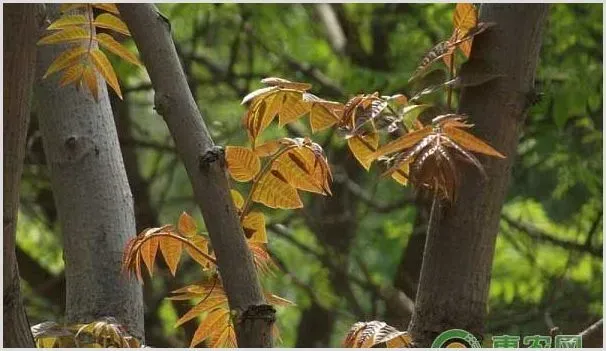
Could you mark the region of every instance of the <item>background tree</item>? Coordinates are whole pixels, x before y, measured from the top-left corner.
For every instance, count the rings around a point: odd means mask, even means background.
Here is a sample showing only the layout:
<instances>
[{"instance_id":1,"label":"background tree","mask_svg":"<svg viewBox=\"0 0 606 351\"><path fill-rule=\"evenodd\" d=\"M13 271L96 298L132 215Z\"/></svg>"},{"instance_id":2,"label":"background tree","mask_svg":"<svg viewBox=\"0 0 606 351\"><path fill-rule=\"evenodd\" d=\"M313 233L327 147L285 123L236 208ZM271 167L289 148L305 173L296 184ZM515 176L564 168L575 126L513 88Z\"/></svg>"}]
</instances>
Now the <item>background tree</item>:
<instances>
[{"instance_id":1,"label":"background tree","mask_svg":"<svg viewBox=\"0 0 606 351\"><path fill-rule=\"evenodd\" d=\"M3 208L3 321L4 347L34 347L21 295L18 264L16 259L15 240L19 202L19 191L25 153L25 145L30 112L30 102L36 55L35 43L38 31L39 9L38 5L20 4L12 4L4 7L3 17L4 31L14 34L4 41L4 58L3 63L4 85L3 96L5 123L4 133L3 196L4 200Z\"/></svg>"},{"instance_id":2,"label":"background tree","mask_svg":"<svg viewBox=\"0 0 606 351\"><path fill-rule=\"evenodd\" d=\"M65 265L66 293L66 323L89 323L102 317L111 316L126 326L133 337L144 338L142 289L137 282L128 280L120 271L122 255L127 239L135 234L135 221L132 197L119 147L118 138L105 82L98 75L98 101L89 93L72 85L59 88L59 74L41 80L43 74L57 57L70 46L64 45L40 46L37 64L38 79L35 90L39 124L61 231ZM48 5L47 10L48 19L52 22L59 16L59 5Z\"/></svg>"},{"instance_id":3,"label":"background tree","mask_svg":"<svg viewBox=\"0 0 606 351\"><path fill-rule=\"evenodd\" d=\"M492 267L484 338L500 334L546 334L556 325L562 333L577 333L602 317L602 29L601 4L557 4L550 7L536 78L536 90L544 96L527 112L512 168L513 174L502 211ZM342 101L359 92L408 93L432 82L406 83L425 52L451 33L454 6L447 4L330 4L333 25L352 49L332 45L317 6L304 5L190 4L161 4L159 8L170 20L173 37L192 93L206 119L211 135L217 145L243 145L247 138L239 124L245 109L239 104L242 97L259 86L258 80L272 75L314 84L313 94ZM317 136L328 155L335 178L333 198L343 204L343 213L350 211L348 229L339 225L340 215L318 217L333 199L304 196L305 208L294 212L277 211L269 213L270 250L284 272L264 280L264 286L298 304L277 312L284 346L307 345L338 346L353 322L366 319L386 320L388 313L407 326L405 309L397 313L389 306L388 290L414 299L430 206L390 180L380 180L377 168L346 167L354 162L341 138L328 132ZM184 209L201 220L185 168L180 164L171 136L152 108L154 102L148 77L127 64L116 61L118 74L123 81L124 103L114 105L131 123L121 127L120 143L123 153L132 152L136 157L124 158L130 180L140 176L137 189L133 186L138 227L146 223L172 223ZM17 240L26 307L32 323L58 319L62 312L54 297L60 294L64 269L56 227L56 217L35 114L28 135ZM197 324L194 320L175 330L171 325L191 307L187 302L163 300L167 293L197 278L199 268L185 261L175 280L162 268L144 285L146 306L146 343L155 346L187 346ZM305 119L285 130L272 127L266 132L276 136L308 134ZM321 235L313 222L334 220L333 230ZM424 97L423 102L443 104L440 93ZM319 310L329 318L324 325L311 318ZM383 57L387 65L368 66L369 58ZM47 285L35 278L43 272L54 278ZM337 258L328 241L343 249ZM593 342L600 346L599 332Z\"/></svg>"}]
</instances>

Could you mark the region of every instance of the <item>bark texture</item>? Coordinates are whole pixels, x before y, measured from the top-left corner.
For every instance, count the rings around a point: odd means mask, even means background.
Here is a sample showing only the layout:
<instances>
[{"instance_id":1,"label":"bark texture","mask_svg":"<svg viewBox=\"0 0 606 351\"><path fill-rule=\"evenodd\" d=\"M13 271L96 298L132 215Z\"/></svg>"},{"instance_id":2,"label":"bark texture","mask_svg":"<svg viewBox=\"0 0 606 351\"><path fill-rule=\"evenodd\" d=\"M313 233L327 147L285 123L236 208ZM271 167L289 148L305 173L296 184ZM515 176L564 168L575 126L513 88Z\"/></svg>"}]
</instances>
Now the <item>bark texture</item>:
<instances>
[{"instance_id":1,"label":"bark texture","mask_svg":"<svg viewBox=\"0 0 606 351\"><path fill-rule=\"evenodd\" d=\"M4 41L3 72L4 76L3 87L4 121L3 194L3 347L35 347L20 292L20 279L15 250L16 228L19 205L19 191L25 153L27 132L30 112L32 84L35 70L36 49L35 45L38 31L40 5L32 4L3 4Z\"/></svg>"},{"instance_id":2,"label":"bark texture","mask_svg":"<svg viewBox=\"0 0 606 351\"><path fill-rule=\"evenodd\" d=\"M201 210L217 259L218 265L231 309L239 311L241 319L235 325L239 347L272 347L271 328L275 318L273 308L264 308L265 303L251 255L246 243L229 190L222 150L214 145L200 112L189 88L170 33L170 25L165 17L161 15L152 4L119 4L119 9L132 34L151 79L155 94L155 107L157 112L163 116L172 135L178 152L183 161L193 187L194 196Z\"/></svg>"},{"instance_id":3,"label":"bark texture","mask_svg":"<svg viewBox=\"0 0 606 351\"><path fill-rule=\"evenodd\" d=\"M487 300L493 256L501 209L505 198L516 153L519 132L527 111L529 98L533 95L534 78L548 6L544 4L482 4L479 22L496 22L497 25L475 39L469 64L481 66L493 73L506 75L480 86L464 88L460 99L459 112L467 114L475 125L473 132L507 156L505 160L486 157L480 158L487 171L488 181L483 181L479 172L471 167L465 167L462 171L460 193L456 203L436 209L434 214L441 218L439 222L434 219L428 233L413 317L409 329L416 342L421 346L427 347L437 335L447 329L460 328L479 336L482 332L487 311Z\"/></svg>"},{"instance_id":4,"label":"bark texture","mask_svg":"<svg viewBox=\"0 0 606 351\"><path fill-rule=\"evenodd\" d=\"M66 283L66 317L68 322L89 322L104 316L111 316L127 327L132 336L144 340L142 288L138 283L121 274L120 267L123 249L127 240L136 234L132 195L127 180L111 109L106 84L98 74L99 101L95 102L91 94L84 87L78 92L74 86L58 87L59 74L37 81L36 87L39 121L45 152L51 175L51 182L63 236ZM38 77L42 75L54 59L69 46L63 45L52 45L39 48ZM47 14L52 22L58 14L58 5L49 5Z\"/></svg>"}]
</instances>

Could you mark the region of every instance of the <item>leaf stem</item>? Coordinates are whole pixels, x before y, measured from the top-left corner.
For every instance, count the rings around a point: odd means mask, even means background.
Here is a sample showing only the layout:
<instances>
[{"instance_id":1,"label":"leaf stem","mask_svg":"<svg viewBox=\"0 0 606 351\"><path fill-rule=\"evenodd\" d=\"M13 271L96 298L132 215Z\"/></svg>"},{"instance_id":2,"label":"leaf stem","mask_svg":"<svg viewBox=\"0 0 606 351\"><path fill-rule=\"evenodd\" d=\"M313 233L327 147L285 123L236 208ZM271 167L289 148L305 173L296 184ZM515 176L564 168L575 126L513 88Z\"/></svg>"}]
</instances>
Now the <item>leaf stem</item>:
<instances>
[{"instance_id":1,"label":"leaf stem","mask_svg":"<svg viewBox=\"0 0 606 351\"><path fill-rule=\"evenodd\" d=\"M163 232L161 233L157 233L146 236L142 243L150 239L150 238L164 236L168 236L174 239L178 240L192 248L198 253L211 262L216 266L217 266L217 264L216 259L203 251L186 238L180 236L169 232Z\"/></svg>"},{"instance_id":2,"label":"leaf stem","mask_svg":"<svg viewBox=\"0 0 606 351\"><path fill-rule=\"evenodd\" d=\"M270 171L273 164L277 159L279 157L286 152L298 146L296 145L289 145L284 148L276 153L263 167L259 173L253 178L252 183L253 183L250 191L242 207L242 211L240 215L240 222L242 222L244 218L249 211L252 204L252 197L258 185L258 183L266 173Z\"/></svg>"},{"instance_id":3,"label":"leaf stem","mask_svg":"<svg viewBox=\"0 0 606 351\"><path fill-rule=\"evenodd\" d=\"M455 57L455 51L453 51L453 53L449 56L451 57L450 61L449 74L449 81L450 81L455 78L454 77ZM447 89L448 93L447 102L448 107L448 111L450 112L452 108L452 95L453 87L449 85Z\"/></svg>"}]
</instances>

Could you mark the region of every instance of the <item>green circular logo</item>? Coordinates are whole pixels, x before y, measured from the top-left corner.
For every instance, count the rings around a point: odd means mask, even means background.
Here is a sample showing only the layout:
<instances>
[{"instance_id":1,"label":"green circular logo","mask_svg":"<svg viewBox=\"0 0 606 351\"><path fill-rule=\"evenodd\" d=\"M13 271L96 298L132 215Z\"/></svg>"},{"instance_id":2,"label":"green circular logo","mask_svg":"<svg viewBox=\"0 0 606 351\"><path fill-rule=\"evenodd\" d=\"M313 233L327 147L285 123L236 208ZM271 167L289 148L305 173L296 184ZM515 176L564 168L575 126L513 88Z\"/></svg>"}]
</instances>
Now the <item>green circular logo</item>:
<instances>
[{"instance_id":1,"label":"green circular logo","mask_svg":"<svg viewBox=\"0 0 606 351\"><path fill-rule=\"evenodd\" d=\"M473 334L461 329L450 329L440 334L434 341L431 346L433 348L481 348L479 341L475 338Z\"/></svg>"}]
</instances>

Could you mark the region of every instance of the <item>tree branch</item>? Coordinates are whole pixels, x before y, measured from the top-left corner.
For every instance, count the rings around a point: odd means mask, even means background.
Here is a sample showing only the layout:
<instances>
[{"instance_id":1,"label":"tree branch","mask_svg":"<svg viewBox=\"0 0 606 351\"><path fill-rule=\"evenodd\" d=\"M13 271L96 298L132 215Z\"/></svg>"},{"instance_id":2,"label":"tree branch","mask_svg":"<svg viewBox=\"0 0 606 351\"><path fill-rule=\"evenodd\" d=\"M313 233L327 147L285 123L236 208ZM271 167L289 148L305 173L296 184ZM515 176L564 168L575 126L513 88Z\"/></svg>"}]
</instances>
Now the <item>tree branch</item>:
<instances>
[{"instance_id":1,"label":"tree branch","mask_svg":"<svg viewBox=\"0 0 606 351\"><path fill-rule=\"evenodd\" d=\"M589 254L596 257L602 257L602 247L598 247L596 248L592 247L572 241L557 238L537 228L530 224L519 222L515 220L506 214L502 214L501 218L510 226L526 234L535 240L546 243L558 246L568 250L578 251Z\"/></svg>"},{"instance_id":2,"label":"tree branch","mask_svg":"<svg viewBox=\"0 0 606 351\"><path fill-rule=\"evenodd\" d=\"M230 194L222 150L216 148L190 91L166 22L152 4L118 4L119 9L132 34L150 76L155 92L155 102L158 113L163 116L174 139L176 147L183 161L193 187L195 197L200 208L214 249L231 310L239 311L240 319L235 326L239 347L272 347L271 330L275 317L269 319L247 318L248 312L266 306L251 255Z\"/></svg>"}]
</instances>

